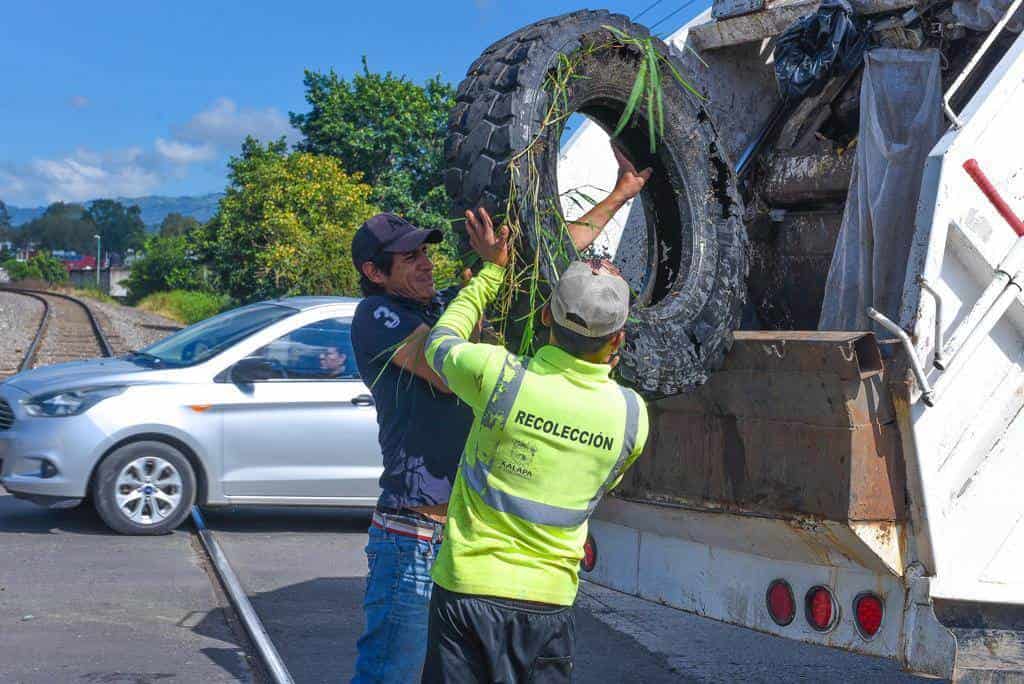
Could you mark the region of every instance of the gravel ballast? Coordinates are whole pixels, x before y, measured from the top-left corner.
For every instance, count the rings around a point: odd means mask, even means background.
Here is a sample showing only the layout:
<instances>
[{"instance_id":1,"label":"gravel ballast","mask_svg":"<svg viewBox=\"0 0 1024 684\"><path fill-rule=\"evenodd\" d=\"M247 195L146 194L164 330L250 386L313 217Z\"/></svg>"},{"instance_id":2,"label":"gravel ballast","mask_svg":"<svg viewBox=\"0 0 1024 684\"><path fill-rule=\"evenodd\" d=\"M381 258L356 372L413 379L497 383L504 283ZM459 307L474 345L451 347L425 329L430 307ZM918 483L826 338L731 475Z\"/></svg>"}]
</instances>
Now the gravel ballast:
<instances>
[{"instance_id":1,"label":"gravel ballast","mask_svg":"<svg viewBox=\"0 0 1024 684\"><path fill-rule=\"evenodd\" d=\"M112 347L115 354L121 354L146 347L184 327L178 322L153 313L122 305L103 302L86 297L79 297L91 308Z\"/></svg>"}]
</instances>

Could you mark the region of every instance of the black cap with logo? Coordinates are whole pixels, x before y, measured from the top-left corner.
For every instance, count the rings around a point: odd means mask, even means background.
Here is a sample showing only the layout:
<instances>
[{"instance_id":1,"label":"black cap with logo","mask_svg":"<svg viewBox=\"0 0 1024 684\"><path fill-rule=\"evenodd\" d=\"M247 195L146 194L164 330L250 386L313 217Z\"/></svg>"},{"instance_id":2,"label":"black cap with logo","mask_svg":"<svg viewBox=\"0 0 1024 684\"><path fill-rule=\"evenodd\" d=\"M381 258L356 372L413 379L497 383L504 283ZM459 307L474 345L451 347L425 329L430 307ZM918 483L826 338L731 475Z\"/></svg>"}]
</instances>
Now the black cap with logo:
<instances>
[{"instance_id":1,"label":"black cap with logo","mask_svg":"<svg viewBox=\"0 0 1024 684\"><path fill-rule=\"evenodd\" d=\"M425 243L440 243L443 239L443 234L440 230L418 228L400 217L390 213L381 213L370 218L360 226L352 240L351 251L354 264L359 271L362 264L372 260L381 253L400 253L413 251Z\"/></svg>"}]
</instances>

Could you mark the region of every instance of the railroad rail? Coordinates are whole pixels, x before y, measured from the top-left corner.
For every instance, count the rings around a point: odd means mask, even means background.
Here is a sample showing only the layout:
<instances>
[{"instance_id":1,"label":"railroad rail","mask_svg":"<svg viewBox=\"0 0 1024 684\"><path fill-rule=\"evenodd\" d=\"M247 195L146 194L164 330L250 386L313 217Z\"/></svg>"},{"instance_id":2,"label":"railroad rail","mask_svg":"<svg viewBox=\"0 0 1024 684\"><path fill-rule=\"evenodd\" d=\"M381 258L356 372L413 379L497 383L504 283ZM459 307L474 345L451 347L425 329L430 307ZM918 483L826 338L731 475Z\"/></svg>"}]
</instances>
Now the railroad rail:
<instances>
[{"instance_id":1,"label":"railroad rail","mask_svg":"<svg viewBox=\"0 0 1024 684\"><path fill-rule=\"evenodd\" d=\"M229 605L224 608L233 612L237 620L243 627L249 642L247 650L256 652L254 660L263 668L262 675L275 684L292 684L293 680L284 663L245 593L239 580L211 531L206 528L198 506L192 508L193 532L198 538L216 578L229 599ZM43 304L43 314L34 337L18 367L17 372L29 370L34 367L40 347L50 331L50 324L58 322L58 316L54 316L52 297L62 303L69 302L85 313L96 345L103 357L113 357L112 348L95 314L86 303L75 297L55 292L4 286L0 290L33 298ZM62 354L68 357L47 361L51 363L88 358L81 346L67 346L71 350ZM66 327L81 330L81 318L77 322L61 321ZM70 334L81 338L73 329ZM63 334L68 335L69 331L65 329ZM0 374L0 382L5 378Z\"/></svg>"},{"instance_id":2,"label":"railroad rail","mask_svg":"<svg viewBox=\"0 0 1024 684\"><path fill-rule=\"evenodd\" d=\"M49 321L50 311L49 303L45 298L33 293L3 287L0 291L20 295L31 298L39 302L43 308L36 331L22 358L10 372L6 369L0 371L0 381L9 375L30 369L37 349L44 335Z\"/></svg>"}]
</instances>

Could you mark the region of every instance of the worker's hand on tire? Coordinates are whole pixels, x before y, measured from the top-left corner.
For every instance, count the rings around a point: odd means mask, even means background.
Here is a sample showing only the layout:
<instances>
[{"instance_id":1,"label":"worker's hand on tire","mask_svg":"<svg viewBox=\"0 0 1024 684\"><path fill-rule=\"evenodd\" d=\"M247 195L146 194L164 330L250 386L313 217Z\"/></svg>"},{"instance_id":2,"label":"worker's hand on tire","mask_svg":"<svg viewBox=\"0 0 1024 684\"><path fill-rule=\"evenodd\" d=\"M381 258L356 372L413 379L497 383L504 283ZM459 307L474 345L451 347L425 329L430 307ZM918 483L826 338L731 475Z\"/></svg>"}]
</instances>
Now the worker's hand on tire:
<instances>
[{"instance_id":1,"label":"worker's hand on tire","mask_svg":"<svg viewBox=\"0 0 1024 684\"><path fill-rule=\"evenodd\" d=\"M619 194L623 200L628 200L638 195L653 173L652 168L648 167L638 172L632 162L627 158L622 150L612 142L611 147L618 164L618 175L613 194Z\"/></svg>"},{"instance_id":2,"label":"worker's hand on tire","mask_svg":"<svg viewBox=\"0 0 1024 684\"><path fill-rule=\"evenodd\" d=\"M490 262L502 267L507 267L509 259L509 249L508 242L510 230L507 225L502 225L496 233L494 229L493 222L486 209L481 207L475 211L467 210L465 214L467 231L471 247L477 252L484 261Z\"/></svg>"}]
</instances>

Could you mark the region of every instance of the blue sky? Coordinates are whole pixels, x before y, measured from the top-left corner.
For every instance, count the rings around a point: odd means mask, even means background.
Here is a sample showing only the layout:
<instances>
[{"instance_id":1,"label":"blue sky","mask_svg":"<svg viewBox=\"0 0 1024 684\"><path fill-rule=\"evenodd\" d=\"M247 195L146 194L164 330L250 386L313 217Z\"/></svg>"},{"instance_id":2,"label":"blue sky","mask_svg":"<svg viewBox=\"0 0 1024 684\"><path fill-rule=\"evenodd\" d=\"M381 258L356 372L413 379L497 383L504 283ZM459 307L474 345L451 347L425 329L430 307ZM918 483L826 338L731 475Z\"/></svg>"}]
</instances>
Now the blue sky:
<instances>
[{"instance_id":1,"label":"blue sky","mask_svg":"<svg viewBox=\"0 0 1024 684\"><path fill-rule=\"evenodd\" d=\"M306 111L302 82L303 69L335 70L346 77L359 69L361 56L366 54L371 69L404 74L417 82L437 73L457 85L470 62L492 41L541 18L582 8L581 3L558 0L451 0L444 2L381 0L366 2L237 2L71 2L9 3L0 26L0 71L3 75L3 96L0 100L0 199L15 206L35 206L58 200L77 201L103 196L184 195L221 191L225 182L225 161L247 133L264 139L295 134L288 125L288 111ZM706 6L709 0L609 0L605 7L632 16L649 9L639 20L649 26L668 16L656 32L674 30Z\"/></svg>"}]
</instances>

